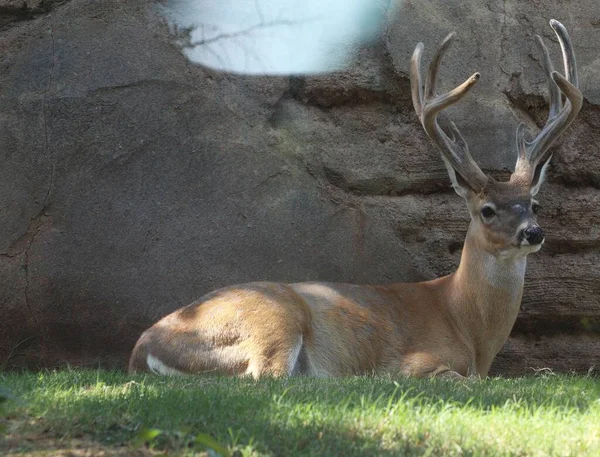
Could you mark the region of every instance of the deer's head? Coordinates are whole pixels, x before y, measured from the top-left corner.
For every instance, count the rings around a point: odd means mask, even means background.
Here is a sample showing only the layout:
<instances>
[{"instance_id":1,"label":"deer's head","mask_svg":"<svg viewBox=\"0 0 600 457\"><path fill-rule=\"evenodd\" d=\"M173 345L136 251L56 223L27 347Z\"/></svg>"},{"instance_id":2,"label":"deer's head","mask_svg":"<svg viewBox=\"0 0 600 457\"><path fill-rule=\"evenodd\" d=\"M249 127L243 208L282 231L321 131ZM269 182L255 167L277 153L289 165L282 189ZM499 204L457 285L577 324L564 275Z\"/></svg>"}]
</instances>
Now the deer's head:
<instances>
[{"instance_id":1,"label":"deer's head","mask_svg":"<svg viewBox=\"0 0 600 457\"><path fill-rule=\"evenodd\" d=\"M479 73L475 73L461 85L442 95L435 95L436 80L442 57L455 37L454 32L445 38L432 59L424 85L421 75L420 65L423 43L418 44L412 57L411 74L412 98L416 112L427 134L439 147L455 191L466 200L471 218L471 233L481 248L497 256L521 256L539 250L544 240L544 233L534 218L538 204L534 198L544 180L544 175L551 158L549 148L575 118L582 106L582 95L579 89L575 58L569 36L564 26L556 20L551 20L550 24L557 36L562 49L566 77L554 70L548 51L541 38L536 35L549 85L550 104L548 120L539 134L530 141L526 139L526 127L523 123L517 128L516 141L518 157L514 172L508 182L499 182L483 173L470 154L466 142L453 121L448 124L449 135L439 126L437 117L444 109L460 100L479 79Z\"/></svg>"}]
</instances>

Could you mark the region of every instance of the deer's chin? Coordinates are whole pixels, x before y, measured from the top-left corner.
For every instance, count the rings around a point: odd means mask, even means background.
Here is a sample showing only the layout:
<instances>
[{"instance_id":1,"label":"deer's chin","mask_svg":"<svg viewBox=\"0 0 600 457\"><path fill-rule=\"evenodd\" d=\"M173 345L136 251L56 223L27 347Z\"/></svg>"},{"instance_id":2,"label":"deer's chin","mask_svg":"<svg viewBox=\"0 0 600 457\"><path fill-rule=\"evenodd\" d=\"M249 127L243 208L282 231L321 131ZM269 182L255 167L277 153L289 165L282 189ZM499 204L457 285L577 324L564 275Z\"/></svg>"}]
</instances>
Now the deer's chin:
<instances>
[{"instance_id":1,"label":"deer's chin","mask_svg":"<svg viewBox=\"0 0 600 457\"><path fill-rule=\"evenodd\" d=\"M544 242L536 245L525 244L521 243L517 244L516 243L509 247L504 249L500 250L497 256L502 259L517 258L524 257L528 255L536 252L540 250Z\"/></svg>"},{"instance_id":2,"label":"deer's chin","mask_svg":"<svg viewBox=\"0 0 600 457\"><path fill-rule=\"evenodd\" d=\"M543 244L544 244L544 240L540 243L535 245L531 245L525 241L521 243L520 244L517 249L523 253L523 255L534 253L540 250Z\"/></svg>"}]
</instances>

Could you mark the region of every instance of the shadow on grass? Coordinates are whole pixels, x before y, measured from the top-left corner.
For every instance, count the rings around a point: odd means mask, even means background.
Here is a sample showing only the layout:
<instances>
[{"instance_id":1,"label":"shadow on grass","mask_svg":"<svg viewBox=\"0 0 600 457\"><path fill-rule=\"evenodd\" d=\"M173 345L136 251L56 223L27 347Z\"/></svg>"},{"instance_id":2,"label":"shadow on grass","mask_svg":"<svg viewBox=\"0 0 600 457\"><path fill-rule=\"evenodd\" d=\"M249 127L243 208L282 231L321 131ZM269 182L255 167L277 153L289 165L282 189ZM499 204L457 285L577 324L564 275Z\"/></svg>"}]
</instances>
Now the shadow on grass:
<instances>
[{"instance_id":1,"label":"shadow on grass","mask_svg":"<svg viewBox=\"0 0 600 457\"><path fill-rule=\"evenodd\" d=\"M118 373L77 370L66 370L61 372L5 376L7 385L31 405L31 413L41 415L46 425L58 434L86 434L104 442L130 442L140 427L153 427L174 432L210 434L222 443L230 445L253 443L259 451L277 455L422 455L427 449L428 437L417 433L404 434L401 422L397 432L388 425L385 437L379 428L393 412L393 407L418 408L428 411L432 420L450 405L466 412L484 413L501 408L517 409L526 414L545 408L557 413L586 412L600 397L600 381L590 377L553 376L479 381L462 383L444 380L421 380L385 377L366 377L331 379L294 378L279 380L272 379L222 378L210 376L193 376L182 378L165 378L153 376L128 376ZM502 454L501 449L496 452L491 447L490 455Z\"/></svg>"}]
</instances>

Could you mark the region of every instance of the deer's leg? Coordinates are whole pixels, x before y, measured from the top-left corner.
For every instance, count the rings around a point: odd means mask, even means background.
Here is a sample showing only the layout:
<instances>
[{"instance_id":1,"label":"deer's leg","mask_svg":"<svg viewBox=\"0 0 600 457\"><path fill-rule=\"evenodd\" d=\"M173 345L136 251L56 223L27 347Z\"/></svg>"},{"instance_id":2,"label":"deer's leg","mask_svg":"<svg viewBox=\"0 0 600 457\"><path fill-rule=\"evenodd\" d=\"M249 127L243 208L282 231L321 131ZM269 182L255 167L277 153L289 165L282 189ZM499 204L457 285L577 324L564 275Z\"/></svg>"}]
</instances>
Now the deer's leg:
<instances>
[{"instance_id":1,"label":"deer's leg","mask_svg":"<svg viewBox=\"0 0 600 457\"><path fill-rule=\"evenodd\" d=\"M178 375L198 373L243 374L249 362L249 354L244 341L228 338L225 332L215 331L222 339L216 342L212 339L206 338L192 330L185 330L164 326L156 325L142 335L134 350L130 361L129 372L149 372L162 375Z\"/></svg>"},{"instance_id":2,"label":"deer's leg","mask_svg":"<svg viewBox=\"0 0 600 457\"><path fill-rule=\"evenodd\" d=\"M303 335L298 331L297 333L284 335L278 339L276 335L267 347L250 351L254 356L250 358L245 374L258 378L262 376L289 376L302 373L300 367L300 359L303 349ZM266 341L263 338L261 342Z\"/></svg>"},{"instance_id":3,"label":"deer's leg","mask_svg":"<svg viewBox=\"0 0 600 457\"><path fill-rule=\"evenodd\" d=\"M463 357L455 358L454 360L450 357L440 356L432 351L423 351L410 354L404 357L402 361L402 372L410 376L421 377L439 377L455 379L461 379L465 377L461 372L467 373L469 364L467 359ZM452 359L452 363L448 362Z\"/></svg>"},{"instance_id":4,"label":"deer's leg","mask_svg":"<svg viewBox=\"0 0 600 457\"><path fill-rule=\"evenodd\" d=\"M433 376L441 378L450 379L458 379L462 380L467 378L455 371L451 370L448 367L446 370L438 373L434 375Z\"/></svg>"},{"instance_id":5,"label":"deer's leg","mask_svg":"<svg viewBox=\"0 0 600 457\"><path fill-rule=\"evenodd\" d=\"M180 375L192 373L213 373L235 375L249 375L255 378L266 376L287 376L300 373L297 367L303 347L303 336L299 328L294 331L282 325L283 330L266 335L259 327L244 338L228 335L226 330L213 332L209 339L192 332L177 332L172 329L162 332L160 327L154 328L141 338L133 353L130 365L130 373L146 371L162 375Z\"/></svg>"},{"instance_id":6,"label":"deer's leg","mask_svg":"<svg viewBox=\"0 0 600 457\"><path fill-rule=\"evenodd\" d=\"M461 374L447 367L440 367L439 371L431 376L447 379L451 379L471 382L474 381L479 381L481 378L476 374L469 374L468 376L464 376Z\"/></svg>"}]
</instances>

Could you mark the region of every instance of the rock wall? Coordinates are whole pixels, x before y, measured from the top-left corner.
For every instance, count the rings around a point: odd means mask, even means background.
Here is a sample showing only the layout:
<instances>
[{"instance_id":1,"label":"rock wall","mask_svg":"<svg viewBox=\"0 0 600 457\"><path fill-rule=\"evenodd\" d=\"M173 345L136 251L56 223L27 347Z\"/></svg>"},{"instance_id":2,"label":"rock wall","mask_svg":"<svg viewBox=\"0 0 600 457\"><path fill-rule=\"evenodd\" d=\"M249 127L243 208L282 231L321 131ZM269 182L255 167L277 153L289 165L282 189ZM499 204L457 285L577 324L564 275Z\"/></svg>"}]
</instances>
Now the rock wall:
<instances>
[{"instance_id":1,"label":"rock wall","mask_svg":"<svg viewBox=\"0 0 600 457\"><path fill-rule=\"evenodd\" d=\"M123 367L138 334L160 317L218 287L253 280L301 281L310 280L369 283L423 280L449 273L457 266L469 218L463 201L452 192L440 155L422 131L410 104L408 61L417 41L426 42L426 60L446 33L456 29L460 38L443 65L442 87L455 86L476 70L483 74L477 88L451 112L485 172L506 179L515 162L514 131L520 121L539 127L546 122L545 82L533 36L543 35L557 63L561 56L547 19L557 18L567 25L575 45L585 102L581 115L555 148L548 179L538 197L543 208L538 219L548 235L543 251L530 257L522 310L510 339L494 364L493 373L516 374L539 368L585 372L600 361L600 183L600 88L596 76L600 71L600 13L595 0L584 0L574 5L547 1L406 1L380 5L386 27L379 39L359 49L346 71L311 77L246 77L214 72L186 62L150 2L109 0L27 1L0 0L0 362L7 366L97 365Z\"/></svg>"}]
</instances>

